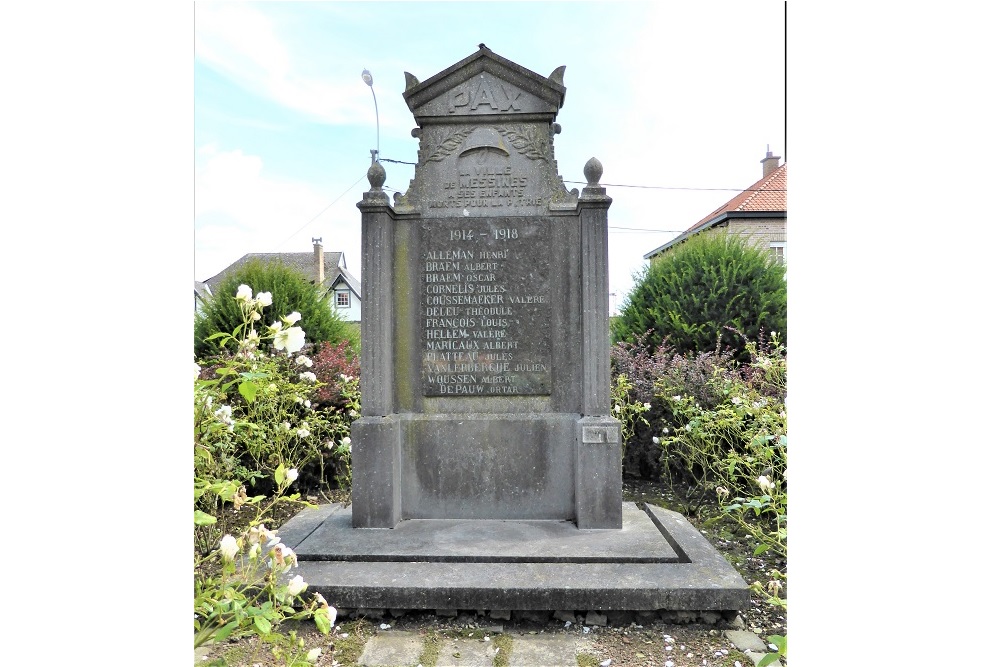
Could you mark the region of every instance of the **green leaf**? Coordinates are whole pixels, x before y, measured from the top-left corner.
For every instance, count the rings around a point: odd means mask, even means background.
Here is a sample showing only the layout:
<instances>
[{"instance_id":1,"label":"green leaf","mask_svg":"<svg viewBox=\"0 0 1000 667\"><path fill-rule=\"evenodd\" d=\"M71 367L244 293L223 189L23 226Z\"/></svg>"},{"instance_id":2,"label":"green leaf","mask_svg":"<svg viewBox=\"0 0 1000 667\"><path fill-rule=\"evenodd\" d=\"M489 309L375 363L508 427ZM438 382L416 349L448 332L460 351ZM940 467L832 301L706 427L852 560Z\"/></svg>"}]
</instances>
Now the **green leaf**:
<instances>
[{"instance_id":1,"label":"green leaf","mask_svg":"<svg viewBox=\"0 0 1000 667\"><path fill-rule=\"evenodd\" d=\"M776 653L768 653L757 663L757 667L763 667L772 663L779 659L779 655Z\"/></svg>"},{"instance_id":2,"label":"green leaf","mask_svg":"<svg viewBox=\"0 0 1000 667\"><path fill-rule=\"evenodd\" d=\"M785 655L787 646L787 640L786 636L782 635L772 635L767 637L768 641L778 647L778 653L781 655Z\"/></svg>"},{"instance_id":3,"label":"green leaf","mask_svg":"<svg viewBox=\"0 0 1000 667\"><path fill-rule=\"evenodd\" d=\"M276 483L280 486L283 482L285 478L285 468L283 464L279 464L274 473L274 478Z\"/></svg>"},{"instance_id":4,"label":"green leaf","mask_svg":"<svg viewBox=\"0 0 1000 667\"><path fill-rule=\"evenodd\" d=\"M328 613L314 613L313 617L318 630L325 635L331 631L331 625L330 618Z\"/></svg>"},{"instance_id":5,"label":"green leaf","mask_svg":"<svg viewBox=\"0 0 1000 667\"><path fill-rule=\"evenodd\" d=\"M754 556L757 556L766 551L771 547L765 544L761 544L756 547L753 553Z\"/></svg>"},{"instance_id":6,"label":"green leaf","mask_svg":"<svg viewBox=\"0 0 1000 667\"><path fill-rule=\"evenodd\" d=\"M238 621L232 621L219 630L215 635L214 639L216 642L220 642L226 639L239 625Z\"/></svg>"},{"instance_id":7,"label":"green leaf","mask_svg":"<svg viewBox=\"0 0 1000 667\"><path fill-rule=\"evenodd\" d=\"M271 632L271 624L263 615L259 615L254 617L254 624L261 635L265 635Z\"/></svg>"},{"instance_id":8,"label":"green leaf","mask_svg":"<svg viewBox=\"0 0 1000 667\"><path fill-rule=\"evenodd\" d=\"M209 525L217 523L217 518L199 510L194 510L194 525Z\"/></svg>"},{"instance_id":9,"label":"green leaf","mask_svg":"<svg viewBox=\"0 0 1000 667\"><path fill-rule=\"evenodd\" d=\"M240 383L238 390L239 392L248 403L253 403L259 388L256 384L250 381L244 381Z\"/></svg>"}]
</instances>

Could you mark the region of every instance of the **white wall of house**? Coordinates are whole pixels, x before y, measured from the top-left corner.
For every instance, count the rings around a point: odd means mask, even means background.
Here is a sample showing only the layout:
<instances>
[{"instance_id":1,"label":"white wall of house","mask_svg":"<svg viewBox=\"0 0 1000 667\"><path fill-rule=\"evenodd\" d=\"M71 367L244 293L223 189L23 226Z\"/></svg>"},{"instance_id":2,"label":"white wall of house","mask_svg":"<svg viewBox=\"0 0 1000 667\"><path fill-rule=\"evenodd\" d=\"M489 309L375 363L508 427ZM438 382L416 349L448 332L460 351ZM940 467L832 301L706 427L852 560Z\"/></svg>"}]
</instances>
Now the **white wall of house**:
<instances>
[{"instance_id":1,"label":"white wall of house","mask_svg":"<svg viewBox=\"0 0 1000 667\"><path fill-rule=\"evenodd\" d=\"M331 309L344 321L361 321L361 307L360 298L350 290L349 286L344 283L340 283L333 289L334 293L331 300Z\"/></svg>"}]
</instances>

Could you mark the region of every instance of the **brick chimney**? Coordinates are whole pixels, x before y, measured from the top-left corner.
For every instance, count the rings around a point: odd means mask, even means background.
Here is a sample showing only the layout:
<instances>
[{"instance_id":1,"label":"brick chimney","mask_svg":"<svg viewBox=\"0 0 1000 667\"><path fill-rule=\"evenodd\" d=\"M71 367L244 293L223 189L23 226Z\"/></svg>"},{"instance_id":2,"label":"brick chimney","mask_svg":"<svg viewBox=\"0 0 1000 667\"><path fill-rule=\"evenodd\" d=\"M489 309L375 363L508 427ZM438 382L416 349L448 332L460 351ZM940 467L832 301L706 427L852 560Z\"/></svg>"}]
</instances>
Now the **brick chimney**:
<instances>
[{"instance_id":1,"label":"brick chimney","mask_svg":"<svg viewBox=\"0 0 1000 667\"><path fill-rule=\"evenodd\" d=\"M317 286L322 285L325 277L324 274L324 255L322 243L322 237L318 238L312 238L314 249L315 281Z\"/></svg>"},{"instance_id":2,"label":"brick chimney","mask_svg":"<svg viewBox=\"0 0 1000 667\"><path fill-rule=\"evenodd\" d=\"M761 162L763 165L763 177L766 177L776 170L779 166L779 161L781 156L773 156L773 155L768 146L766 157Z\"/></svg>"}]
</instances>

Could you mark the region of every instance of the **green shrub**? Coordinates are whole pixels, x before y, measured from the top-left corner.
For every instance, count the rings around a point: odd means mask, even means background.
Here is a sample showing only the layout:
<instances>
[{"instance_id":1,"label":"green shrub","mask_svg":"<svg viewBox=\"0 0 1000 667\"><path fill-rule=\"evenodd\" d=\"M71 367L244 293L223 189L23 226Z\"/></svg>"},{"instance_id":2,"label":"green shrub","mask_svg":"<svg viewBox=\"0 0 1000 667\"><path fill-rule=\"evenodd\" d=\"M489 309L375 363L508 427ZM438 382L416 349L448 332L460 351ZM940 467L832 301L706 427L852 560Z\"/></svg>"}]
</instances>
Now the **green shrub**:
<instances>
[{"instance_id":1,"label":"green shrub","mask_svg":"<svg viewBox=\"0 0 1000 667\"><path fill-rule=\"evenodd\" d=\"M612 324L612 341L637 342L645 333L644 343L651 352L665 342L680 354L706 352L720 348L733 350L738 360L748 360L743 339L727 327L744 332L775 331L783 341L786 330L787 297L784 266L765 250L750 244L737 235L719 234L699 234L686 241L663 257L653 260L636 278L636 285L627 298L619 316Z\"/></svg>"},{"instance_id":2,"label":"green shrub","mask_svg":"<svg viewBox=\"0 0 1000 667\"><path fill-rule=\"evenodd\" d=\"M663 428L674 428L685 425L675 420L669 405L665 405L658 394L666 391L668 395L683 394L693 396L701 405L712 406L719 401L708 381L718 372L726 372L735 367L730 350L681 355L664 343L650 353L644 333L636 342L620 341L611 347L613 376L626 378L629 400L650 406L643 419L635 421L626 444L623 472L646 479L659 479L664 472L663 451L659 442ZM619 378L618 387L623 383Z\"/></svg>"},{"instance_id":3,"label":"green shrub","mask_svg":"<svg viewBox=\"0 0 1000 667\"><path fill-rule=\"evenodd\" d=\"M209 298L195 318L195 356L204 359L219 350L219 345L206 342L207 338L218 333L234 333L243 323L243 314L238 301L233 299L240 285L251 285L260 292L269 292L272 300L272 313L300 313L302 327L307 333L307 343L317 344L323 341L337 343L348 339L354 349L358 349L360 339L357 327L341 320L331 309L329 293L324 294L296 271L278 262L264 262L256 258L239 267L219 284L213 297ZM235 339L216 339L224 342L234 352ZM263 322L265 328L270 322Z\"/></svg>"},{"instance_id":4,"label":"green shrub","mask_svg":"<svg viewBox=\"0 0 1000 667\"><path fill-rule=\"evenodd\" d=\"M774 338L761 349L754 341L744 341L751 362L735 370L719 369L707 383L716 399L711 406L703 405L690 395L678 393L667 383L658 383L658 398L671 409L673 421L684 425L666 429L660 438L671 474L680 471L686 476L686 483L718 497L726 514L757 539L760 545L758 551L771 550L786 558L786 512L787 418L785 406L786 361L783 346Z\"/></svg>"}]
</instances>

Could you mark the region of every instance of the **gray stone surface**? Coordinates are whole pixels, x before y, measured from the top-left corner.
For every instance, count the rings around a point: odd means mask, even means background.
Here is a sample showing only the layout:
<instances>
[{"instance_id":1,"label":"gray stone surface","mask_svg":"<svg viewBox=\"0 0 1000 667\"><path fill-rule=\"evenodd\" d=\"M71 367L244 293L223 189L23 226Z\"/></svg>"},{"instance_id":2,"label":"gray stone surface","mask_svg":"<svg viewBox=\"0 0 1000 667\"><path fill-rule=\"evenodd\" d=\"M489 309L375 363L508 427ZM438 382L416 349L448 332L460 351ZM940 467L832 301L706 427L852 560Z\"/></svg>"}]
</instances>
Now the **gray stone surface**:
<instances>
[{"instance_id":1,"label":"gray stone surface","mask_svg":"<svg viewBox=\"0 0 1000 667\"><path fill-rule=\"evenodd\" d=\"M447 639L442 642L436 665L436 667L492 667L497 648L493 642L473 639Z\"/></svg>"},{"instance_id":2,"label":"gray stone surface","mask_svg":"<svg viewBox=\"0 0 1000 667\"><path fill-rule=\"evenodd\" d=\"M726 630L725 635L740 651L750 651L767 652L767 647L761 638L753 632L742 630Z\"/></svg>"},{"instance_id":3,"label":"gray stone surface","mask_svg":"<svg viewBox=\"0 0 1000 667\"><path fill-rule=\"evenodd\" d=\"M277 531L286 544L299 554L298 572L313 589L344 608L469 609L512 610L743 610L749 603L749 589L731 565L679 514L648 505L648 513L629 503L622 508L628 526L635 517L638 530L658 536L680 557L676 562L627 562L625 557L609 562L467 562L434 561L444 555L474 551L473 545L449 544L447 553L432 545L425 554L412 553L405 562L362 560L346 561L322 560L328 554L311 552L308 542L321 526L341 526L340 535L345 543L367 530L351 528L343 513L351 511L334 505L303 511ZM582 531L563 521L565 529L599 540L608 535L624 538L630 531ZM323 540L332 546L338 542L338 533L323 533ZM637 545L629 557L653 556ZM369 531L390 537L396 534L398 529ZM463 533L475 542L480 537L476 530ZM553 541L549 553L560 554L557 541ZM419 523L433 531L436 520ZM339 514L339 523L324 520Z\"/></svg>"},{"instance_id":4,"label":"gray stone surface","mask_svg":"<svg viewBox=\"0 0 1000 667\"><path fill-rule=\"evenodd\" d=\"M416 665L423 650L423 640L419 633L390 631L381 633L371 638L366 644L359 660L359 664L368 667L378 667L404 665Z\"/></svg>"},{"instance_id":5,"label":"gray stone surface","mask_svg":"<svg viewBox=\"0 0 1000 667\"><path fill-rule=\"evenodd\" d=\"M566 634L550 635L514 636L509 661L510 667L578 667L576 655L589 649L592 644L578 636Z\"/></svg>"},{"instance_id":6,"label":"gray stone surface","mask_svg":"<svg viewBox=\"0 0 1000 667\"><path fill-rule=\"evenodd\" d=\"M621 531L581 530L569 521L431 520L410 520L401 522L394 530L351 530L351 511L345 509L315 515L323 521L293 548L300 560L333 560L398 562L575 563L682 562L682 557L655 527L647 514L634 505L630 505Z\"/></svg>"}]
</instances>

